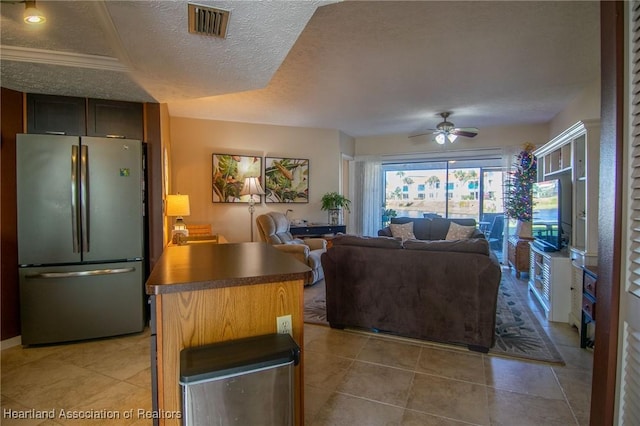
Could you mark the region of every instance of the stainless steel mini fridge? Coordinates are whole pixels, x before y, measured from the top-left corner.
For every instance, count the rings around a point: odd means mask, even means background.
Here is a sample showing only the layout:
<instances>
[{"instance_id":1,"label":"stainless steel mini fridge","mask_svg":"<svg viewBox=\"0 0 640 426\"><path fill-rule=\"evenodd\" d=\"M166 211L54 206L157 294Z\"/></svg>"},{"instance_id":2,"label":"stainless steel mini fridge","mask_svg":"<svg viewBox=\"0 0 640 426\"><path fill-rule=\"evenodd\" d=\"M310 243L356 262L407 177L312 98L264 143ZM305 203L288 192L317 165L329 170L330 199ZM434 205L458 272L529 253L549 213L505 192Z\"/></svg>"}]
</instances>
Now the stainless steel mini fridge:
<instances>
[{"instance_id":1,"label":"stainless steel mini fridge","mask_svg":"<svg viewBox=\"0 0 640 426\"><path fill-rule=\"evenodd\" d=\"M182 389L182 412L184 425L247 425L286 426L294 424L294 376L295 366L299 363L300 348L289 334L270 334L197 347L188 348L181 350L180 369L180 382Z\"/></svg>"}]
</instances>

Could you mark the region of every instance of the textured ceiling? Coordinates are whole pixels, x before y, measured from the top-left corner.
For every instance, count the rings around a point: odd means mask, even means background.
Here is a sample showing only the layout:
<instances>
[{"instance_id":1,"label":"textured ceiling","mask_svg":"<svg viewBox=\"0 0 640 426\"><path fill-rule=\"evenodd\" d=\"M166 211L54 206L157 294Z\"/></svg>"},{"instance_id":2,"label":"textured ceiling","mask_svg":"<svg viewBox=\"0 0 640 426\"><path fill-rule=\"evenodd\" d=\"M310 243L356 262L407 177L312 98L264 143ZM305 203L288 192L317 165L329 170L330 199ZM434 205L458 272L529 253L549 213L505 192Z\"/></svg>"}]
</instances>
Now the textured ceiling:
<instances>
[{"instance_id":1,"label":"textured ceiling","mask_svg":"<svg viewBox=\"0 0 640 426\"><path fill-rule=\"evenodd\" d=\"M436 125L440 111L454 111L450 120L464 128L548 122L599 75L599 2L555 1L442 2L428 1L348 1L339 3L306 1L262 1L196 2L232 10L227 40L190 35L186 30L186 1L139 1L37 2L49 18L44 29L32 30L19 20L24 6L1 4L2 85L16 90L130 100L167 102L171 116L338 129L352 136L415 133ZM19 51L24 48L102 56L115 59L119 68L105 69L34 62L43 52ZM9 46L19 46L16 53Z\"/></svg>"},{"instance_id":2,"label":"textured ceiling","mask_svg":"<svg viewBox=\"0 0 640 426\"><path fill-rule=\"evenodd\" d=\"M328 1L221 1L198 1L198 3L232 11L226 39L188 34L187 1L38 1L37 6L48 18L43 27L28 26L22 22L23 4L1 3L2 86L27 92L47 86L46 94L84 94L91 97L113 90L109 98L127 100L167 102L262 88L269 82L318 6ZM41 50L75 54L116 58L124 70L118 73L108 72L96 79L81 68L92 66L95 58L88 57L78 66L59 65L31 68L33 61L43 61Z\"/></svg>"}]
</instances>

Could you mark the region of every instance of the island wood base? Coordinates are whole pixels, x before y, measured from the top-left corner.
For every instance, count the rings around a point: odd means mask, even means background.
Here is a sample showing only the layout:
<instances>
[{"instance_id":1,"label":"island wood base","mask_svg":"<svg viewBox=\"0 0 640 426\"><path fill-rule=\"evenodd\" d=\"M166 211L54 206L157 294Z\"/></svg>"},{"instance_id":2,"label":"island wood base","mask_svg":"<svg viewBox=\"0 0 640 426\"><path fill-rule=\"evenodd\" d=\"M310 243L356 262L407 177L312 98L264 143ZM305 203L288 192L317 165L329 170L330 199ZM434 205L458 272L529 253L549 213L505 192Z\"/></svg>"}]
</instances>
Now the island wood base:
<instances>
[{"instance_id":1,"label":"island wood base","mask_svg":"<svg viewBox=\"0 0 640 426\"><path fill-rule=\"evenodd\" d=\"M151 339L153 411L160 417L154 420L153 424L178 426L182 420L175 415L182 413L180 376L180 353L182 349L278 332L275 318L291 314L292 336L300 348L300 361L294 371L294 416L296 426L304 423L303 371L304 365L303 324L304 283L311 272L310 268L293 257L264 243L215 244L207 243L167 247L147 281L146 289L151 301Z\"/></svg>"},{"instance_id":2,"label":"island wood base","mask_svg":"<svg viewBox=\"0 0 640 426\"><path fill-rule=\"evenodd\" d=\"M157 355L158 407L159 413L181 411L181 391L179 381L180 351L184 348L276 332L276 317L291 314L294 340L302 347L303 337L303 281L280 282L155 295L155 310L157 322ZM301 351L300 362L295 369L295 417L297 425L303 425L303 365L304 351ZM173 419L160 419L159 425L179 425L181 420Z\"/></svg>"}]
</instances>

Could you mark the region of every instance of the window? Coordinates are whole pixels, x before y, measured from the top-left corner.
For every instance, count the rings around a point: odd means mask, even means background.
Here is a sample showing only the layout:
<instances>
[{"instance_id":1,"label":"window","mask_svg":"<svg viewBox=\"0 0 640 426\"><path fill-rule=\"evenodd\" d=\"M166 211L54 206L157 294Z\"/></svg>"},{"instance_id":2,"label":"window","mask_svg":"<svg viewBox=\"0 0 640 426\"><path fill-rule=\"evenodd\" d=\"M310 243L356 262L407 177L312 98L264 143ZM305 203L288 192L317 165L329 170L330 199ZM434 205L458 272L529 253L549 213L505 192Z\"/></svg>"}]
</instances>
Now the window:
<instances>
[{"instance_id":1,"label":"window","mask_svg":"<svg viewBox=\"0 0 640 426\"><path fill-rule=\"evenodd\" d=\"M442 161L407 163L391 163L383 165L385 184L385 208L396 210L398 217L422 217L427 213L434 213L444 217L473 218L480 222L484 213L503 213L502 196L502 187L503 175L500 158L487 160Z\"/></svg>"}]
</instances>

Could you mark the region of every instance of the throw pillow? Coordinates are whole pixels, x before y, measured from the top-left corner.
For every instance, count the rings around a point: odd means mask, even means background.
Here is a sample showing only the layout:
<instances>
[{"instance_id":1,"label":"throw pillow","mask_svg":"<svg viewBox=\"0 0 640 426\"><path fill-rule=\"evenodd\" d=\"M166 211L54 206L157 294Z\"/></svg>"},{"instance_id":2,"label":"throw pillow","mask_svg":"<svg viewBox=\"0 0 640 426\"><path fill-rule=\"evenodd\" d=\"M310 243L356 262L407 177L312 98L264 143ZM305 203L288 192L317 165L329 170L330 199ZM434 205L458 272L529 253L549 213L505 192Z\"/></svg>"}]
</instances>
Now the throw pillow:
<instances>
[{"instance_id":1,"label":"throw pillow","mask_svg":"<svg viewBox=\"0 0 640 426\"><path fill-rule=\"evenodd\" d=\"M473 234L475 230L475 226L463 226L458 224L454 222L451 222L445 240L452 240L467 239Z\"/></svg>"},{"instance_id":2,"label":"throw pillow","mask_svg":"<svg viewBox=\"0 0 640 426\"><path fill-rule=\"evenodd\" d=\"M404 224L389 224L391 230L392 236L396 238L401 238L403 241L409 239L414 239L416 238L413 232L413 222L409 222Z\"/></svg>"}]
</instances>

